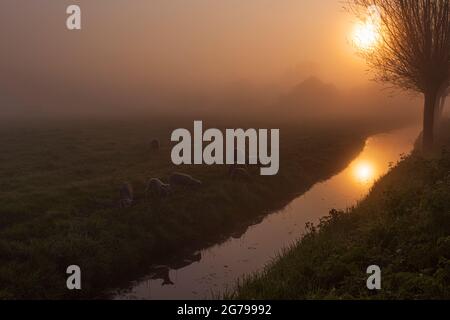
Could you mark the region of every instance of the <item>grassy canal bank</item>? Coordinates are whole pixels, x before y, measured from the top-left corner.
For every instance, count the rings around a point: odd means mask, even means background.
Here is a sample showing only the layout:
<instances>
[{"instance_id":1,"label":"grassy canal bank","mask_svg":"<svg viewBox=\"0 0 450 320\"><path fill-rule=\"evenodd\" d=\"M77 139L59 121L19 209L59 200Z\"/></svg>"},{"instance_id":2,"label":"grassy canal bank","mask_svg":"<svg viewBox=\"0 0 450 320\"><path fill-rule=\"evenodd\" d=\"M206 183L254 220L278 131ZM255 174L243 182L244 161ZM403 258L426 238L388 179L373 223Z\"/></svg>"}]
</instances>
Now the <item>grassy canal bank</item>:
<instances>
[{"instance_id":1,"label":"grassy canal bank","mask_svg":"<svg viewBox=\"0 0 450 320\"><path fill-rule=\"evenodd\" d=\"M368 196L355 207L342 211L333 211L316 226L308 226L306 235L295 245L284 252L261 274L250 276L241 282L235 294L228 297L243 299L437 299L450 299L450 131L447 123L440 142L442 147L440 155L433 159L424 159L417 150L401 161L384 177L377 182ZM379 265L382 271L382 289L378 291L369 291L366 286L367 275L366 270L369 265Z\"/></svg>"}]
</instances>

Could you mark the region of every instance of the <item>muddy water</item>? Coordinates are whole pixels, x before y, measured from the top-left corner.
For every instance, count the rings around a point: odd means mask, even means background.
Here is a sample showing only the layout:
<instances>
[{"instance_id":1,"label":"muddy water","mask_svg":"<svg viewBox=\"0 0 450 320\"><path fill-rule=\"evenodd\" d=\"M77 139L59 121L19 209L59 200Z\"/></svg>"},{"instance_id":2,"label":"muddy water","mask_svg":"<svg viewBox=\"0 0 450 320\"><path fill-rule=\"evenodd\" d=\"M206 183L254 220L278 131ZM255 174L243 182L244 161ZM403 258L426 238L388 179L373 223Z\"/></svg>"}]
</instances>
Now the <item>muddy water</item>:
<instances>
[{"instance_id":1,"label":"muddy water","mask_svg":"<svg viewBox=\"0 0 450 320\"><path fill-rule=\"evenodd\" d=\"M412 150L414 142L419 133L419 128L411 127L383 134L375 135L367 139L364 149L344 170L328 180L316 184L307 192L295 199L284 209L266 216L260 223L251 227L242 235L237 238L231 238L224 242L199 252L192 258L175 269L171 269L165 266L148 266L152 271L147 277L135 282L130 289L116 294L115 299L207 299L216 296L218 292L230 291L238 279L247 274L259 271L279 253L284 248L295 242L304 233L305 222L316 222L333 208L342 209L353 205L367 194L376 179L385 174L389 169L390 164L397 162L403 154L407 154Z\"/></svg>"}]
</instances>

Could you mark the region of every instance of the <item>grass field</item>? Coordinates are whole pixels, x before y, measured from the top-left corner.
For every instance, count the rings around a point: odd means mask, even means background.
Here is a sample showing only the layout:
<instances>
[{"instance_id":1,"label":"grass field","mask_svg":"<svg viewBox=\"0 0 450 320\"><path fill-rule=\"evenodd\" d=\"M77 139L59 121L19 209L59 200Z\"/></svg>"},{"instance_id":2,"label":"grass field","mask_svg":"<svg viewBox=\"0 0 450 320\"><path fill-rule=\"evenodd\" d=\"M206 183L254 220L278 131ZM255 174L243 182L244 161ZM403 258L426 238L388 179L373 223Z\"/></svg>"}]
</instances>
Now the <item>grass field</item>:
<instances>
[{"instance_id":1,"label":"grass field","mask_svg":"<svg viewBox=\"0 0 450 320\"><path fill-rule=\"evenodd\" d=\"M192 120L143 119L64 120L32 121L3 124L0 130L0 243L0 298L24 299L61 298L89 298L101 296L107 289L123 285L145 273L147 266L184 250L199 249L222 239L239 226L246 225L263 214L280 207L319 180L326 178L345 166L348 161L362 149L365 137L373 132L387 129L363 122L357 125L343 124L285 125L281 127L280 150L281 162L279 175L272 177L259 177L256 168L249 168L254 178L249 182L232 182L225 167L174 167L170 161L170 133L177 127L192 128ZM173 171L186 172L202 180L204 184L199 190L180 190L162 202L149 202L144 199L145 182L150 177L166 178ZM118 209L118 189L123 181L130 181L134 186L137 202L132 208ZM72 293L66 289L66 267L74 263L82 268L83 290ZM160 152L152 152L148 143L155 137L163 141ZM276 127L268 123L243 122L242 127ZM225 128L226 122L210 121L205 124Z\"/></svg>"},{"instance_id":2,"label":"grass field","mask_svg":"<svg viewBox=\"0 0 450 320\"><path fill-rule=\"evenodd\" d=\"M250 299L450 299L450 130L447 122L442 139L443 151L436 159L423 159L417 151L403 160L375 185L369 196L357 206L341 212L332 212L317 226L310 227L308 232L299 243L288 249L261 274L247 277L241 282L237 291L227 298ZM382 271L382 291L369 291L366 287L367 274L365 269L370 265L379 265Z\"/></svg>"}]
</instances>

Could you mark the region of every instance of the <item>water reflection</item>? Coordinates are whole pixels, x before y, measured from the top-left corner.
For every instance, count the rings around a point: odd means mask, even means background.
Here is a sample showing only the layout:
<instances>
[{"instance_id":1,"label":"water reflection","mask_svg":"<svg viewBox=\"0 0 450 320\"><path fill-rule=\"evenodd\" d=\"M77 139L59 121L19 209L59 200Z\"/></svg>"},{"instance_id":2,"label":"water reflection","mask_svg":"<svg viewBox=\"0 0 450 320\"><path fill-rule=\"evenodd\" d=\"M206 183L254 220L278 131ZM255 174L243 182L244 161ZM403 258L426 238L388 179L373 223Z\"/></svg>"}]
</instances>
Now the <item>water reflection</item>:
<instances>
[{"instance_id":1,"label":"water reflection","mask_svg":"<svg viewBox=\"0 0 450 320\"><path fill-rule=\"evenodd\" d=\"M354 170L353 168L354 175L357 181L364 184L371 183L374 179L375 181L376 173L375 168L373 163L366 160L365 160L354 164Z\"/></svg>"},{"instance_id":2,"label":"water reflection","mask_svg":"<svg viewBox=\"0 0 450 320\"><path fill-rule=\"evenodd\" d=\"M418 127L414 127L374 136L368 139L362 153L349 164L347 168L335 176L321 183L314 185L309 191L292 201L285 209L267 216L258 224L251 227L240 236L231 237L225 243L213 246L196 254L197 258L172 268L157 266L146 278L136 282L130 291L116 295L116 299L200 299L211 298L214 293L231 290L237 280L246 274L259 271L278 254L280 250L291 244L301 236L306 222L316 222L333 208L343 209L353 205L360 199L365 196L376 180L388 171L390 164L398 161L402 154L409 153L420 131Z\"/></svg>"}]
</instances>

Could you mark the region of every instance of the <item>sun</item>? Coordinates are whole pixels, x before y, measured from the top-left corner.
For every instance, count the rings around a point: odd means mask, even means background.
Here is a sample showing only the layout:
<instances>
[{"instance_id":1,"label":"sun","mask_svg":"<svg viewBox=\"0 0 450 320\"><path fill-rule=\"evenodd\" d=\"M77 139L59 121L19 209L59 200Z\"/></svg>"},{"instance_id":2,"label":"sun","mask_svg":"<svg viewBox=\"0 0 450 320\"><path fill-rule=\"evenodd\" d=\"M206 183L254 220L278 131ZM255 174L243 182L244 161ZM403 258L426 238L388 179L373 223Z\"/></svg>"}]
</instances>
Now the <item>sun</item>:
<instances>
[{"instance_id":1,"label":"sun","mask_svg":"<svg viewBox=\"0 0 450 320\"><path fill-rule=\"evenodd\" d=\"M358 49L365 50L370 50L376 47L380 40L380 34L378 26L373 23L369 21L364 22L366 23L360 23L356 24L353 30L352 38L354 43Z\"/></svg>"}]
</instances>

